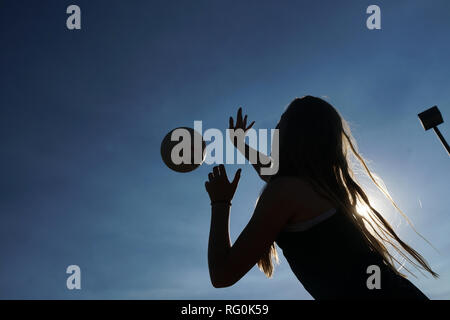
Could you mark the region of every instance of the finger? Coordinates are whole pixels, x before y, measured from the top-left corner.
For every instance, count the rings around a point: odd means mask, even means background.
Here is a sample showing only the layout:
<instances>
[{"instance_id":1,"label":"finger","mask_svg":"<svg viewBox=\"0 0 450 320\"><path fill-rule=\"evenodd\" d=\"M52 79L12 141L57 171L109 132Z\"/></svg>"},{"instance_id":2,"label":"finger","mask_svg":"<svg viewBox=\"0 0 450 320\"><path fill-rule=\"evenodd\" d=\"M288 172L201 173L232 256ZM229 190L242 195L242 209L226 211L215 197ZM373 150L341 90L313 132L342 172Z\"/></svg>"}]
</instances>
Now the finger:
<instances>
[{"instance_id":1,"label":"finger","mask_svg":"<svg viewBox=\"0 0 450 320\"><path fill-rule=\"evenodd\" d=\"M242 122L242 108L241 106L238 110L237 118L236 123L237 126L239 122L240 125Z\"/></svg>"},{"instance_id":2,"label":"finger","mask_svg":"<svg viewBox=\"0 0 450 320\"><path fill-rule=\"evenodd\" d=\"M236 188L238 184L240 177L241 173L241 169L238 169L236 172L235 176L232 182L232 185Z\"/></svg>"},{"instance_id":3,"label":"finger","mask_svg":"<svg viewBox=\"0 0 450 320\"><path fill-rule=\"evenodd\" d=\"M224 176L225 180L226 178L228 182L228 178L226 172L225 166L222 163L219 167L220 174Z\"/></svg>"},{"instance_id":4,"label":"finger","mask_svg":"<svg viewBox=\"0 0 450 320\"><path fill-rule=\"evenodd\" d=\"M219 167L217 166L216 165L213 169L213 171L214 177L218 177L220 176Z\"/></svg>"},{"instance_id":5,"label":"finger","mask_svg":"<svg viewBox=\"0 0 450 320\"><path fill-rule=\"evenodd\" d=\"M209 182L207 182L209 181L205 182L205 188L208 192L209 190Z\"/></svg>"},{"instance_id":6,"label":"finger","mask_svg":"<svg viewBox=\"0 0 450 320\"><path fill-rule=\"evenodd\" d=\"M232 117L230 117L229 120L229 128L232 129L234 128L234 121Z\"/></svg>"},{"instance_id":7,"label":"finger","mask_svg":"<svg viewBox=\"0 0 450 320\"><path fill-rule=\"evenodd\" d=\"M250 129L251 127L252 129L252 127L255 123L255 121L254 121L244 130L246 131Z\"/></svg>"},{"instance_id":8,"label":"finger","mask_svg":"<svg viewBox=\"0 0 450 320\"><path fill-rule=\"evenodd\" d=\"M243 122L243 128L245 129L247 121L247 115L245 115Z\"/></svg>"},{"instance_id":9,"label":"finger","mask_svg":"<svg viewBox=\"0 0 450 320\"><path fill-rule=\"evenodd\" d=\"M209 173L208 175L209 181L210 183L214 178L213 173Z\"/></svg>"}]
</instances>

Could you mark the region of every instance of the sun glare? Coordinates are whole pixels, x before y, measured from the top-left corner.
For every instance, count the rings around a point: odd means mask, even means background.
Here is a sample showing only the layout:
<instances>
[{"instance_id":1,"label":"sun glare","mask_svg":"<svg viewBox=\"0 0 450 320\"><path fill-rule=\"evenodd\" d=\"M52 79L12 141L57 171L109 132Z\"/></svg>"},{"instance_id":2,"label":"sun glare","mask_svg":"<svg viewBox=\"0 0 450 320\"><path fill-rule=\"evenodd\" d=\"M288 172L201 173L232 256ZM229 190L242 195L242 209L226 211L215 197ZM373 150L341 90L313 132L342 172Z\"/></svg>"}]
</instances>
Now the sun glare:
<instances>
[{"instance_id":1,"label":"sun glare","mask_svg":"<svg viewBox=\"0 0 450 320\"><path fill-rule=\"evenodd\" d=\"M364 203L358 202L356 206L356 210L359 215L367 219L370 217L370 208Z\"/></svg>"}]
</instances>

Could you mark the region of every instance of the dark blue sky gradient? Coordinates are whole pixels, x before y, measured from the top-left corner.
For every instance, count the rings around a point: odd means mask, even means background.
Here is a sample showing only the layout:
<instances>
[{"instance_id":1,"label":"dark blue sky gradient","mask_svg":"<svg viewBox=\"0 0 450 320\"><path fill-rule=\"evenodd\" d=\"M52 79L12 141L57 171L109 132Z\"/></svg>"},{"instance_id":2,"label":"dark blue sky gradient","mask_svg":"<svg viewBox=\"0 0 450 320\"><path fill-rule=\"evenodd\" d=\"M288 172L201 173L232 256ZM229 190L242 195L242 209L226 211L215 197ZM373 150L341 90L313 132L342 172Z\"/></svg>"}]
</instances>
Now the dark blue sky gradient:
<instances>
[{"instance_id":1,"label":"dark blue sky gradient","mask_svg":"<svg viewBox=\"0 0 450 320\"><path fill-rule=\"evenodd\" d=\"M450 140L450 70L449 63L450 1L377 1L382 13L382 30L370 31L365 27L367 1L81 1L8 1L0 1L0 298L78 298L197 299L201 298L298 299L311 298L293 276L284 258L272 279L268 280L255 268L233 287L217 290L210 285L207 264L207 243L210 219L209 202L203 183L211 167L205 165L188 174L173 173L160 161L159 144L167 132L178 126L193 126L193 120L202 120L204 128L226 129L229 117L242 105L258 128L274 128L285 106L294 98L307 94L326 97L350 123L363 155L382 178L400 207L410 216L416 227L441 253L436 252L406 226L386 201L378 200L379 208L398 228L400 235L423 254L441 275L440 281L420 276L411 280L432 298L450 298L450 271L449 159L433 133L423 131L416 114L437 103L446 121L441 127L442 133ZM262 185L249 165L229 165L228 170L244 169L231 213L231 236L234 241L251 216L253 207ZM80 5L82 13L82 31L69 31L66 27L66 7L71 4ZM80 265L82 273L82 290L67 291L65 269L70 264Z\"/></svg>"}]
</instances>

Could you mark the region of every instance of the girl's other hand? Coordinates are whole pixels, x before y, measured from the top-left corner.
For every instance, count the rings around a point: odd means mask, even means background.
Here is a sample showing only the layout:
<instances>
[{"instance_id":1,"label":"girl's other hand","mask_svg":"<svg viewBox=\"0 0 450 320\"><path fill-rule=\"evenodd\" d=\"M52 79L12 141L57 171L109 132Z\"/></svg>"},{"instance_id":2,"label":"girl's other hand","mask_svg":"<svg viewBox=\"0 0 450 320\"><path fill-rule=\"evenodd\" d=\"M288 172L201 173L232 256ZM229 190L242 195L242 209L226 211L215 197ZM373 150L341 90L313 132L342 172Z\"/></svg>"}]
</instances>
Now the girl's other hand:
<instances>
[{"instance_id":1,"label":"girl's other hand","mask_svg":"<svg viewBox=\"0 0 450 320\"><path fill-rule=\"evenodd\" d=\"M238 183L240 178L241 170L242 169L238 169L232 182L229 181L226 172L225 167L222 163L221 165L214 167L212 172L208 174L209 181L205 182L205 187L208 193L212 203L217 202L231 202L237 188Z\"/></svg>"}]
</instances>

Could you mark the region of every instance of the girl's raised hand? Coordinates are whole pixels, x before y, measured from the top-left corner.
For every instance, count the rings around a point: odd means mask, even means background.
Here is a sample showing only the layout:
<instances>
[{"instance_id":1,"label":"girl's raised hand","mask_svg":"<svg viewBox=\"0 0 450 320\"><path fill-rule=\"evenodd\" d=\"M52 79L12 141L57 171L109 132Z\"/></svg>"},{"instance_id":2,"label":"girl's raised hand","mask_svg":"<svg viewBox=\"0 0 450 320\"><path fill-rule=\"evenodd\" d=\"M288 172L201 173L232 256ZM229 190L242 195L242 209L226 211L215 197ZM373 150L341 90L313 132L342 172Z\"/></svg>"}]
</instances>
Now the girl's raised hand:
<instances>
[{"instance_id":1,"label":"girl's raised hand","mask_svg":"<svg viewBox=\"0 0 450 320\"><path fill-rule=\"evenodd\" d=\"M247 115L245 115L243 119L242 114L242 108L241 106L238 110L235 124L233 117L229 117L229 129L235 130L242 129L244 133L243 137L245 137L245 133L254 125L255 121L253 121L248 127L247 124ZM234 145L237 146L237 139L235 138L233 142Z\"/></svg>"}]
</instances>

